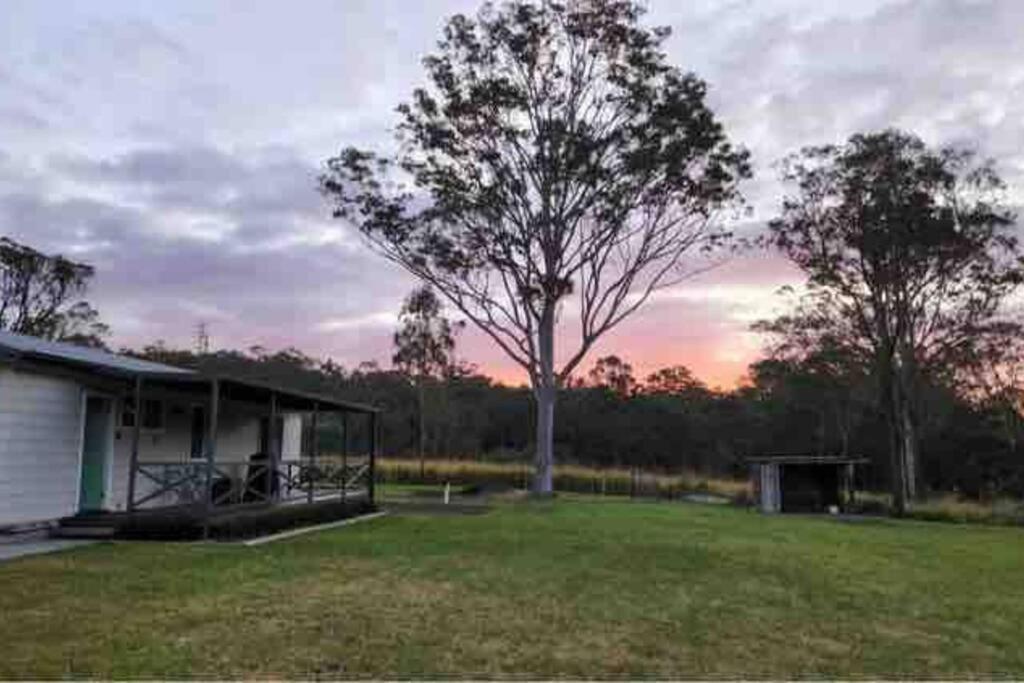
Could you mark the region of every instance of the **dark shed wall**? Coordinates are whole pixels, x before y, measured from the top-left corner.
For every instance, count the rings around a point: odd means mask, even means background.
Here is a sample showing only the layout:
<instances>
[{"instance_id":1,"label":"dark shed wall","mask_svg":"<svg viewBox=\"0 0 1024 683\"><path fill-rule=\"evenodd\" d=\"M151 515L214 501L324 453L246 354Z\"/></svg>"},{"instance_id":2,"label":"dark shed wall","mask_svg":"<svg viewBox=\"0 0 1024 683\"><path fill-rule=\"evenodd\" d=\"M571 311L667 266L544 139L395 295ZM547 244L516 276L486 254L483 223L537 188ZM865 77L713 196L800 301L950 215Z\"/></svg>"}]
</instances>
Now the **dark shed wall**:
<instances>
[{"instance_id":1,"label":"dark shed wall","mask_svg":"<svg viewBox=\"0 0 1024 683\"><path fill-rule=\"evenodd\" d=\"M781 508L783 512L826 512L830 506L839 506L841 502L840 485L840 469L844 465L828 464L785 464L780 467L782 501Z\"/></svg>"}]
</instances>

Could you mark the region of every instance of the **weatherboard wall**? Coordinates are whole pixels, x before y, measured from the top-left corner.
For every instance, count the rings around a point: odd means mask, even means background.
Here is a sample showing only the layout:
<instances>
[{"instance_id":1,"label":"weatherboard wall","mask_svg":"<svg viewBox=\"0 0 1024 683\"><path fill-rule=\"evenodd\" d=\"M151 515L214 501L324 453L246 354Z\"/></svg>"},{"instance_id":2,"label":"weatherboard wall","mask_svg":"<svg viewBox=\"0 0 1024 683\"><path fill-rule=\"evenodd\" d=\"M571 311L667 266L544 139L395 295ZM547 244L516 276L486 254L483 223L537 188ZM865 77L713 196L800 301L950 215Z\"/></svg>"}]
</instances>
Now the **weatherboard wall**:
<instances>
[{"instance_id":1,"label":"weatherboard wall","mask_svg":"<svg viewBox=\"0 0 1024 683\"><path fill-rule=\"evenodd\" d=\"M81 473L81 447L83 396L87 389L74 379L0 367L0 527L50 521L77 514ZM159 430L143 430L140 436L139 462L188 462L191 457L191 401L166 396L165 426ZM267 408L224 400L218 421L217 462L245 463L260 447L260 422ZM110 485L104 500L104 509L126 510L132 429L115 424ZM285 414L281 450L283 458L298 458L301 450L302 417L298 414ZM140 475L137 480L137 498L155 490L153 482ZM125 397L117 397L114 407L119 417ZM167 497L149 504L174 504L174 500Z\"/></svg>"},{"instance_id":2,"label":"weatherboard wall","mask_svg":"<svg viewBox=\"0 0 1024 683\"><path fill-rule=\"evenodd\" d=\"M54 519L74 513L77 509L80 469L82 392L78 384L71 380L5 369L0 369L0 526L23 524Z\"/></svg>"}]
</instances>

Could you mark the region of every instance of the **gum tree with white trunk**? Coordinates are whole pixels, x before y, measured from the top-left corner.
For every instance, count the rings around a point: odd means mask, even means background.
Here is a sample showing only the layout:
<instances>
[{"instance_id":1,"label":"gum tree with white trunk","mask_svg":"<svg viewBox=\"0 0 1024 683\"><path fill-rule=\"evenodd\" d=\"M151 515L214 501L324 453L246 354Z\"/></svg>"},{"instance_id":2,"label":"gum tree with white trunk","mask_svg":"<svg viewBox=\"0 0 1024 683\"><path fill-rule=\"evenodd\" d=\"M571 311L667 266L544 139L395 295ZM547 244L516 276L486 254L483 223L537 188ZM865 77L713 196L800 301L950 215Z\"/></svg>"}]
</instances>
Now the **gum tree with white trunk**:
<instances>
[{"instance_id":1,"label":"gum tree with white trunk","mask_svg":"<svg viewBox=\"0 0 1024 683\"><path fill-rule=\"evenodd\" d=\"M732 145L707 103L704 81L669 64L661 47L669 30L642 26L640 5L614 0L584 1L486 4L473 18L457 14L447 22L436 52L423 60L428 81L397 109L396 153L383 154L348 147L329 160L319 185L339 217L356 225L375 249L444 295L528 374L536 400L536 493L551 493L556 393L600 337L642 306L657 289L674 285L698 268L698 257L723 245L729 237L719 219L723 211L739 205L738 183L750 175L747 152ZM556 353L556 341L574 337L563 353ZM571 323L572 334L557 334L559 323Z\"/></svg>"}]
</instances>

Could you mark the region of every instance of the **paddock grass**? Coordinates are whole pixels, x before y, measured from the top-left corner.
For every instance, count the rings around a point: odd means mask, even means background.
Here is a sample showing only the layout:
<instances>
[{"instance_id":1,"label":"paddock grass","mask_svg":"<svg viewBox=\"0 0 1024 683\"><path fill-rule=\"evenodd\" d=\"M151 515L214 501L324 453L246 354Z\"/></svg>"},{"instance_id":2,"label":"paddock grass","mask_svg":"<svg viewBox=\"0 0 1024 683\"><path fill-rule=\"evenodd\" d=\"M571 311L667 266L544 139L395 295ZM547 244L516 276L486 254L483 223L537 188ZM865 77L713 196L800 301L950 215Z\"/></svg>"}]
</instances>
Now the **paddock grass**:
<instances>
[{"instance_id":1,"label":"paddock grass","mask_svg":"<svg viewBox=\"0 0 1024 683\"><path fill-rule=\"evenodd\" d=\"M999 498L987 503L965 499L952 494L944 494L913 504L910 514L917 519L966 523L1024 525L1024 501L1005 498Z\"/></svg>"},{"instance_id":2,"label":"paddock grass","mask_svg":"<svg viewBox=\"0 0 1024 683\"><path fill-rule=\"evenodd\" d=\"M1008 498L997 498L986 501L981 501L967 498L951 493L933 493L925 499L914 501L906 514L908 518L920 520L964 524L976 524L1014 526L1024 526L1024 500ZM873 492L857 492L858 507L863 512L874 514L889 514L891 507L891 495L887 493Z\"/></svg>"},{"instance_id":3,"label":"paddock grass","mask_svg":"<svg viewBox=\"0 0 1024 683\"><path fill-rule=\"evenodd\" d=\"M691 471L673 473L661 472L634 472L624 468L600 468L569 464L555 466L554 485L557 491L614 496L633 495L641 497L675 498L694 493L711 494L742 505L753 505L753 494L751 480L714 477ZM387 486L438 486L450 481L453 485L476 484L500 484L525 489L529 487L532 468L523 463L430 459L426 460L422 472L418 460L406 458L386 458L378 462L378 480ZM910 518L928 521L1001 525L1024 525L1024 501L1004 498L987 501L970 500L950 493L933 493L927 499L915 502L907 514ZM891 496L883 492L858 491L856 495L858 502L856 509L871 514L890 514Z\"/></svg>"},{"instance_id":4,"label":"paddock grass","mask_svg":"<svg viewBox=\"0 0 1024 683\"><path fill-rule=\"evenodd\" d=\"M662 497L676 497L685 493L708 493L736 500L748 500L752 494L750 481L717 477L712 477L689 471L678 473L642 472L635 473L626 468L598 468L581 465L555 465L553 480L555 489L559 491L613 495L627 495L632 494ZM502 484L523 489L528 488L532 475L532 466L522 463L430 459L425 461L422 472L419 460L406 458L385 458L377 463L379 479L388 483L442 484L448 482L455 484Z\"/></svg>"},{"instance_id":5,"label":"paddock grass","mask_svg":"<svg viewBox=\"0 0 1024 683\"><path fill-rule=\"evenodd\" d=\"M149 678L218 677L464 677L524 675L531 677L953 677L1024 676L1021 629L1024 619L1024 534L1020 529L881 520L846 522L830 518L766 517L737 508L571 496L554 502L503 503L483 516L396 515L255 548L223 544L109 543L0 564L0 678L110 677Z\"/></svg>"}]
</instances>

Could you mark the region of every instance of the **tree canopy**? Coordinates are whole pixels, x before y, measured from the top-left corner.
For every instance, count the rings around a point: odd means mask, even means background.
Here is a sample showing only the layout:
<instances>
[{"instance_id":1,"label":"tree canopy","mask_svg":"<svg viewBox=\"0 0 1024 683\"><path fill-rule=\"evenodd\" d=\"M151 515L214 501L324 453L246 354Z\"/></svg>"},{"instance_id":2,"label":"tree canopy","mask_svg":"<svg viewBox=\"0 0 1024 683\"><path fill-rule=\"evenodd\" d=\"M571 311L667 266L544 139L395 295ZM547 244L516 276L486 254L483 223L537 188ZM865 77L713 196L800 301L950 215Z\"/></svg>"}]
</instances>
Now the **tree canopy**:
<instances>
[{"instance_id":1,"label":"tree canopy","mask_svg":"<svg viewBox=\"0 0 1024 683\"><path fill-rule=\"evenodd\" d=\"M937 382L975 356L979 346L1017 330L1001 308L1008 295L1022 282L1021 258L1016 238L1009 231L1014 216L1003 203L1003 184L989 163L979 162L971 151L954 147L930 148L913 134L891 130L853 136L845 144L808 148L784 162L783 178L796 191L783 199L781 215L770 223L768 241L807 274L806 293L795 313L761 324L758 329L775 334L787 348L857 360L871 368L890 424L894 493L899 507L915 496L922 384Z\"/></svg>"},{"instance_id":2,"label":"tree canopy","mask_svg":"<svg viewBox=\"0 0 1024 683\"><path fill-rule=\"evenodd\" d=\"M396 368L413 378L440 377L452 371L456 364L453 355L455 347L455 337L462 324L450 322L443 314L443 305L430 287L425 286L416 289L405 299L399 315L400 328L393 336L394 353L391 361Z\"/></svg>"},{"instance_id":3,"label":"tree canopy","mask_svg":"<svg viewBox=\"0 0 1024 683\"><path fill-rule=\"evenodd\" d=\"M751 174L746 152L733 146L705 101L705 82L669 64L661 46L669 31L641 26L642 7L623 0L585 0L485 4L475 17L456 15L447 23L436 53L423 59L429 83L398 108L397 154L388 156L348 147L328 162L320 187L333 203L336 215L355 223L379 252L426 282L452 302L528 373L537 398L538 490L549 491L555 394L599 338L640 307L656 289L671 285L694 270L685 257L719 246L728 235L715 217L738 202L738 182ZM579 340L556 360L555 329L560 310L570 308Z\"/></svg>"},{"instance_id":4,"label":"tree canopy","mask_svg":"<svg viewBox=\"0 0 1024 683\"><path fill-rule=\"evenodd\" d=\"M103 338L109 333L108 327L100 321L98 312L86 302L77 298L84 294L94 273L92 266L70 260L60 255L49 255L6 237L0 237L0 329L47 339L65 341L88 346L104 346Z\"/></svg>"},{"instance_id":5,"label":"tree canopy","mask_svg":"<svg viewBox=\"0 0 1024 683\"><path fill-rule=\"evenodd\" d=\"M429 286L423 286L413 291L406 299L399 314L400 328L394 335L393 342L395 349L392 362L397 369L410 378L416 388L418 398L417 425L417 449L422 471L424 466L426 433L426 392L428 383L447 377L458 371L459 367L454 355L457 333L462 327L462 322L452 323L443 314L443 305Z\"/></svg>"}]
</instances>

